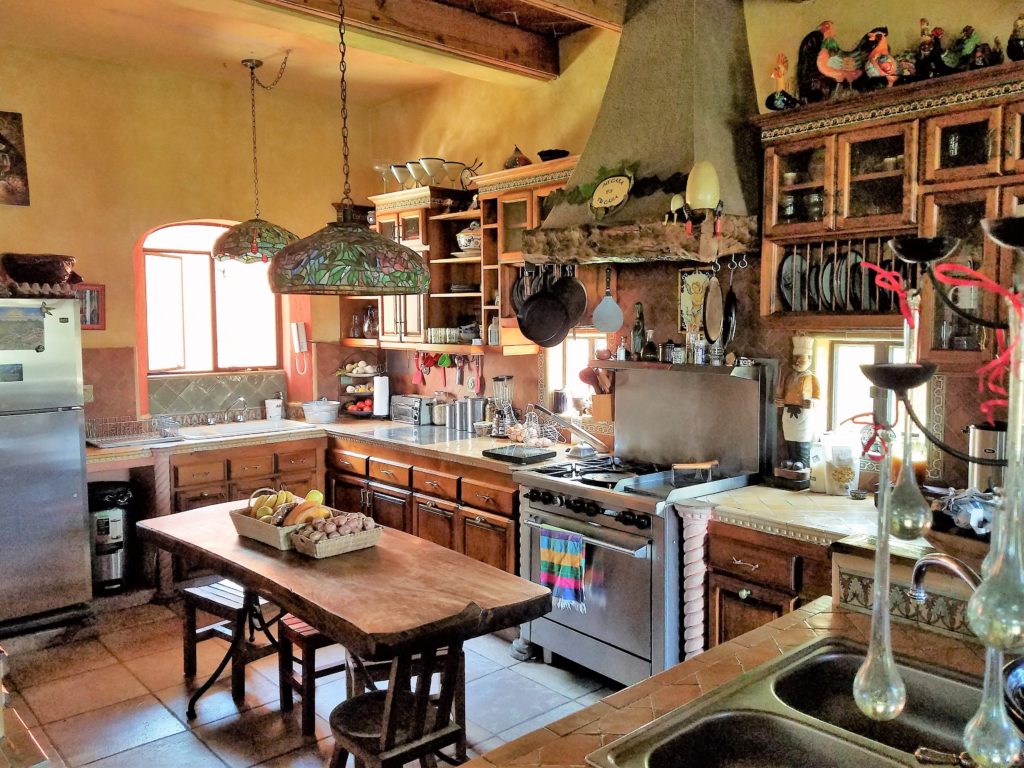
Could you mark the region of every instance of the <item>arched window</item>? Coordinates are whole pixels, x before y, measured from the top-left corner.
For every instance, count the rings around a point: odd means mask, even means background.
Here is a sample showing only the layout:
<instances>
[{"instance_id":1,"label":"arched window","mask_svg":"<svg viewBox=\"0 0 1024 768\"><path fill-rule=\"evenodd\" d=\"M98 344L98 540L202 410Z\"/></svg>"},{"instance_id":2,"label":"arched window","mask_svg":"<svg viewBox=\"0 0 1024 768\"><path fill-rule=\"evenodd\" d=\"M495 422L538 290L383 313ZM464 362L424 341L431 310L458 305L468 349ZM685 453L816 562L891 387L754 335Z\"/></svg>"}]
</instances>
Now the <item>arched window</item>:
<instances>
[{"instance_id":1,"label":"arched window","mask_svg":"<svg viewBox=\"0 0 1024 768\"><path fill-rule=\"evenodd\" d=\"M213 244L231 223L183 222L158 228L145 236L141 244L142 274L136 277L144 285L147 368L148 373L208 372L281 367L279 323L280 309L278 297L270 291L267 276L268 264L215 261L212 257Z\"/></svg>"}]
</instances>

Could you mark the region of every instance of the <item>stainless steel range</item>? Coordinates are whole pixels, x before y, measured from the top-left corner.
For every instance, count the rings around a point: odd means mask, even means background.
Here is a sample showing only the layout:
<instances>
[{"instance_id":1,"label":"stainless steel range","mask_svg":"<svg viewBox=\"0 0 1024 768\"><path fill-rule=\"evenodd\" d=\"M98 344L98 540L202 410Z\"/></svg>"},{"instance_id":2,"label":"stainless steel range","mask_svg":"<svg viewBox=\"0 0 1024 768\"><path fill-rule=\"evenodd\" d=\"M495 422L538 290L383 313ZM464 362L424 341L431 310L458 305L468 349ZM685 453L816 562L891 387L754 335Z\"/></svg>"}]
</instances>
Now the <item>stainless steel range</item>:
<instances>
[{"instance_id":1,"label":"stainless steel range","mask_svg":"<svg viewBox=\"0 0 1024 768\"><path fill-rule=\"evenodd\" d=\"M512 477L520 486L521 535L520 576L540 582L540 531L546 527L581 534L585 545L584 612L556 606L550 614L523 626L522 640L542 647L546 662L555 653L621 683L632 684L680 661L680 525L672 504L758 482L767 465L768 444L775 436L767 420L772 370L744 373L743 382L729 397L729 417L716 426L714 419L665 420L664 414L650 414L652 402L674 402L733 384L719 375L689 375L676 371L646 371L618 370L616 386L616 448L629 445L634 458L600 456L577 462L515 472ZM672 456L682 464L658 463L636 456L636 446L647 446L651 456ZM701 420L710 426L706 435L691 428ZM646 431L638 437L636 427Z\"/></svg>"}]
</instances>

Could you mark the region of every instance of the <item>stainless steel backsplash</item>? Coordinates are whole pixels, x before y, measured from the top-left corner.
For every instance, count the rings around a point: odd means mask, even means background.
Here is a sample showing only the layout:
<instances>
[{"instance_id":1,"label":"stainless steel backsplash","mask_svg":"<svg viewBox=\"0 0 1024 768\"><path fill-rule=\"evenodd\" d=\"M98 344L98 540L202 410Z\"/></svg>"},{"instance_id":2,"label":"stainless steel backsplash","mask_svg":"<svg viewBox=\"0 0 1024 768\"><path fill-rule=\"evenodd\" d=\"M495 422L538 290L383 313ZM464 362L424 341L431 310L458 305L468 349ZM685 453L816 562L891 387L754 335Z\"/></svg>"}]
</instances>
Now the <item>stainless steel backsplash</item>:
<instances>
[{"instance_id":1,"label":"stainless steel backsplash","mask_svg":"<svg viewBox=\"0 0 1024 768\"><path fill-rule=\"evenodd\" d=\"M723 472L769 471L771 451L775 441L775 416L772 404L776 367L773 361L767 361L754 379L709 372L662 370L617 370L615 386L615 452L616 456L666 463L718 459ZM736 369L751 375L752 370Z\"/></svg>"}]
</instances>

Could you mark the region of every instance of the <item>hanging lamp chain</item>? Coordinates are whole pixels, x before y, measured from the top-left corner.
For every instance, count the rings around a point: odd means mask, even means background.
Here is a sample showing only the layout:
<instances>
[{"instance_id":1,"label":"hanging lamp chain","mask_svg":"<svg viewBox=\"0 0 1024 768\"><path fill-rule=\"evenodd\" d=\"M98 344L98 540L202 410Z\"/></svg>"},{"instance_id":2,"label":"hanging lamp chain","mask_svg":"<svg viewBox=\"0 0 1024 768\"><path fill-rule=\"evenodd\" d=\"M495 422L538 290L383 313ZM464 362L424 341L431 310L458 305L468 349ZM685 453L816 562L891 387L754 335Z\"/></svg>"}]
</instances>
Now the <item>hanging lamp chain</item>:
<instances>
[{"instance_id":1,"label":"hanging lamp chain","mask_svg":"<svg viewBox=\"0 0 1024 768\"><path fill-rule=\"evenodd\" d=\"M242 62L250 71L250 97L252 141L253 175L255 208L255 218L260 219L260 202L258 168L256 109L255 89L257 85L268 91L272 90L280 81L285 71L290 53L287 50L273 81L268 84L263 83L256 75L256 69L262 66L262 61L254 59L247 59Z\"/></svg>"},{"instance_id":2,"label":"hanging lamp chain","mask_svg":"<svg viewBox=\"0 0 1024 768\"><path fill-rule=\"evenodd\" d=\"M345 37L346 29L344 0L339 0L338 5L339 23L338 21L339 41L338 49L340 56L339 68L340 72L340 99L341 105L343 174L344 180L343 195L341 205L350 209L354 204L351 194L349 150L349 137L347 99L347 66L346 57L347 47Z\"/></svg>"}]
</instances>

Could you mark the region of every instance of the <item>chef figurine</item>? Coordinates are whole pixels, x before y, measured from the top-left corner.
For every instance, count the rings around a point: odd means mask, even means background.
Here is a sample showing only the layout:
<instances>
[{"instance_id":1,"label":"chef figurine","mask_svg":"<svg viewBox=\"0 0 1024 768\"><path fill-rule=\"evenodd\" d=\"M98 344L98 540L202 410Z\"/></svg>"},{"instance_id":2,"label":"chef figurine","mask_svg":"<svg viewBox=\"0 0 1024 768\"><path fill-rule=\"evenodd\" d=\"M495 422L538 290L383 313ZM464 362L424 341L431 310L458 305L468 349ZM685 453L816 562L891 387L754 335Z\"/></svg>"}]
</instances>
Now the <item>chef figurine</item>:
<instances>
[{"instance_id":1,"label":"chef figurine","mask_svg":"<svg viewBox=\"0 0 1024 768\"><path fill-rule=\"evenodd\" d=\"M797 335L792 338L793 350L789 372L780 383L780 389L775 404L782 409L782 427L788 458L782 462L782 468L799 472L809 470L810 462L810 447L813 440L812 409L820 398L820 386L817 377L810 371L813 351L813 338Z\"/></svg>"}]
</instances>

